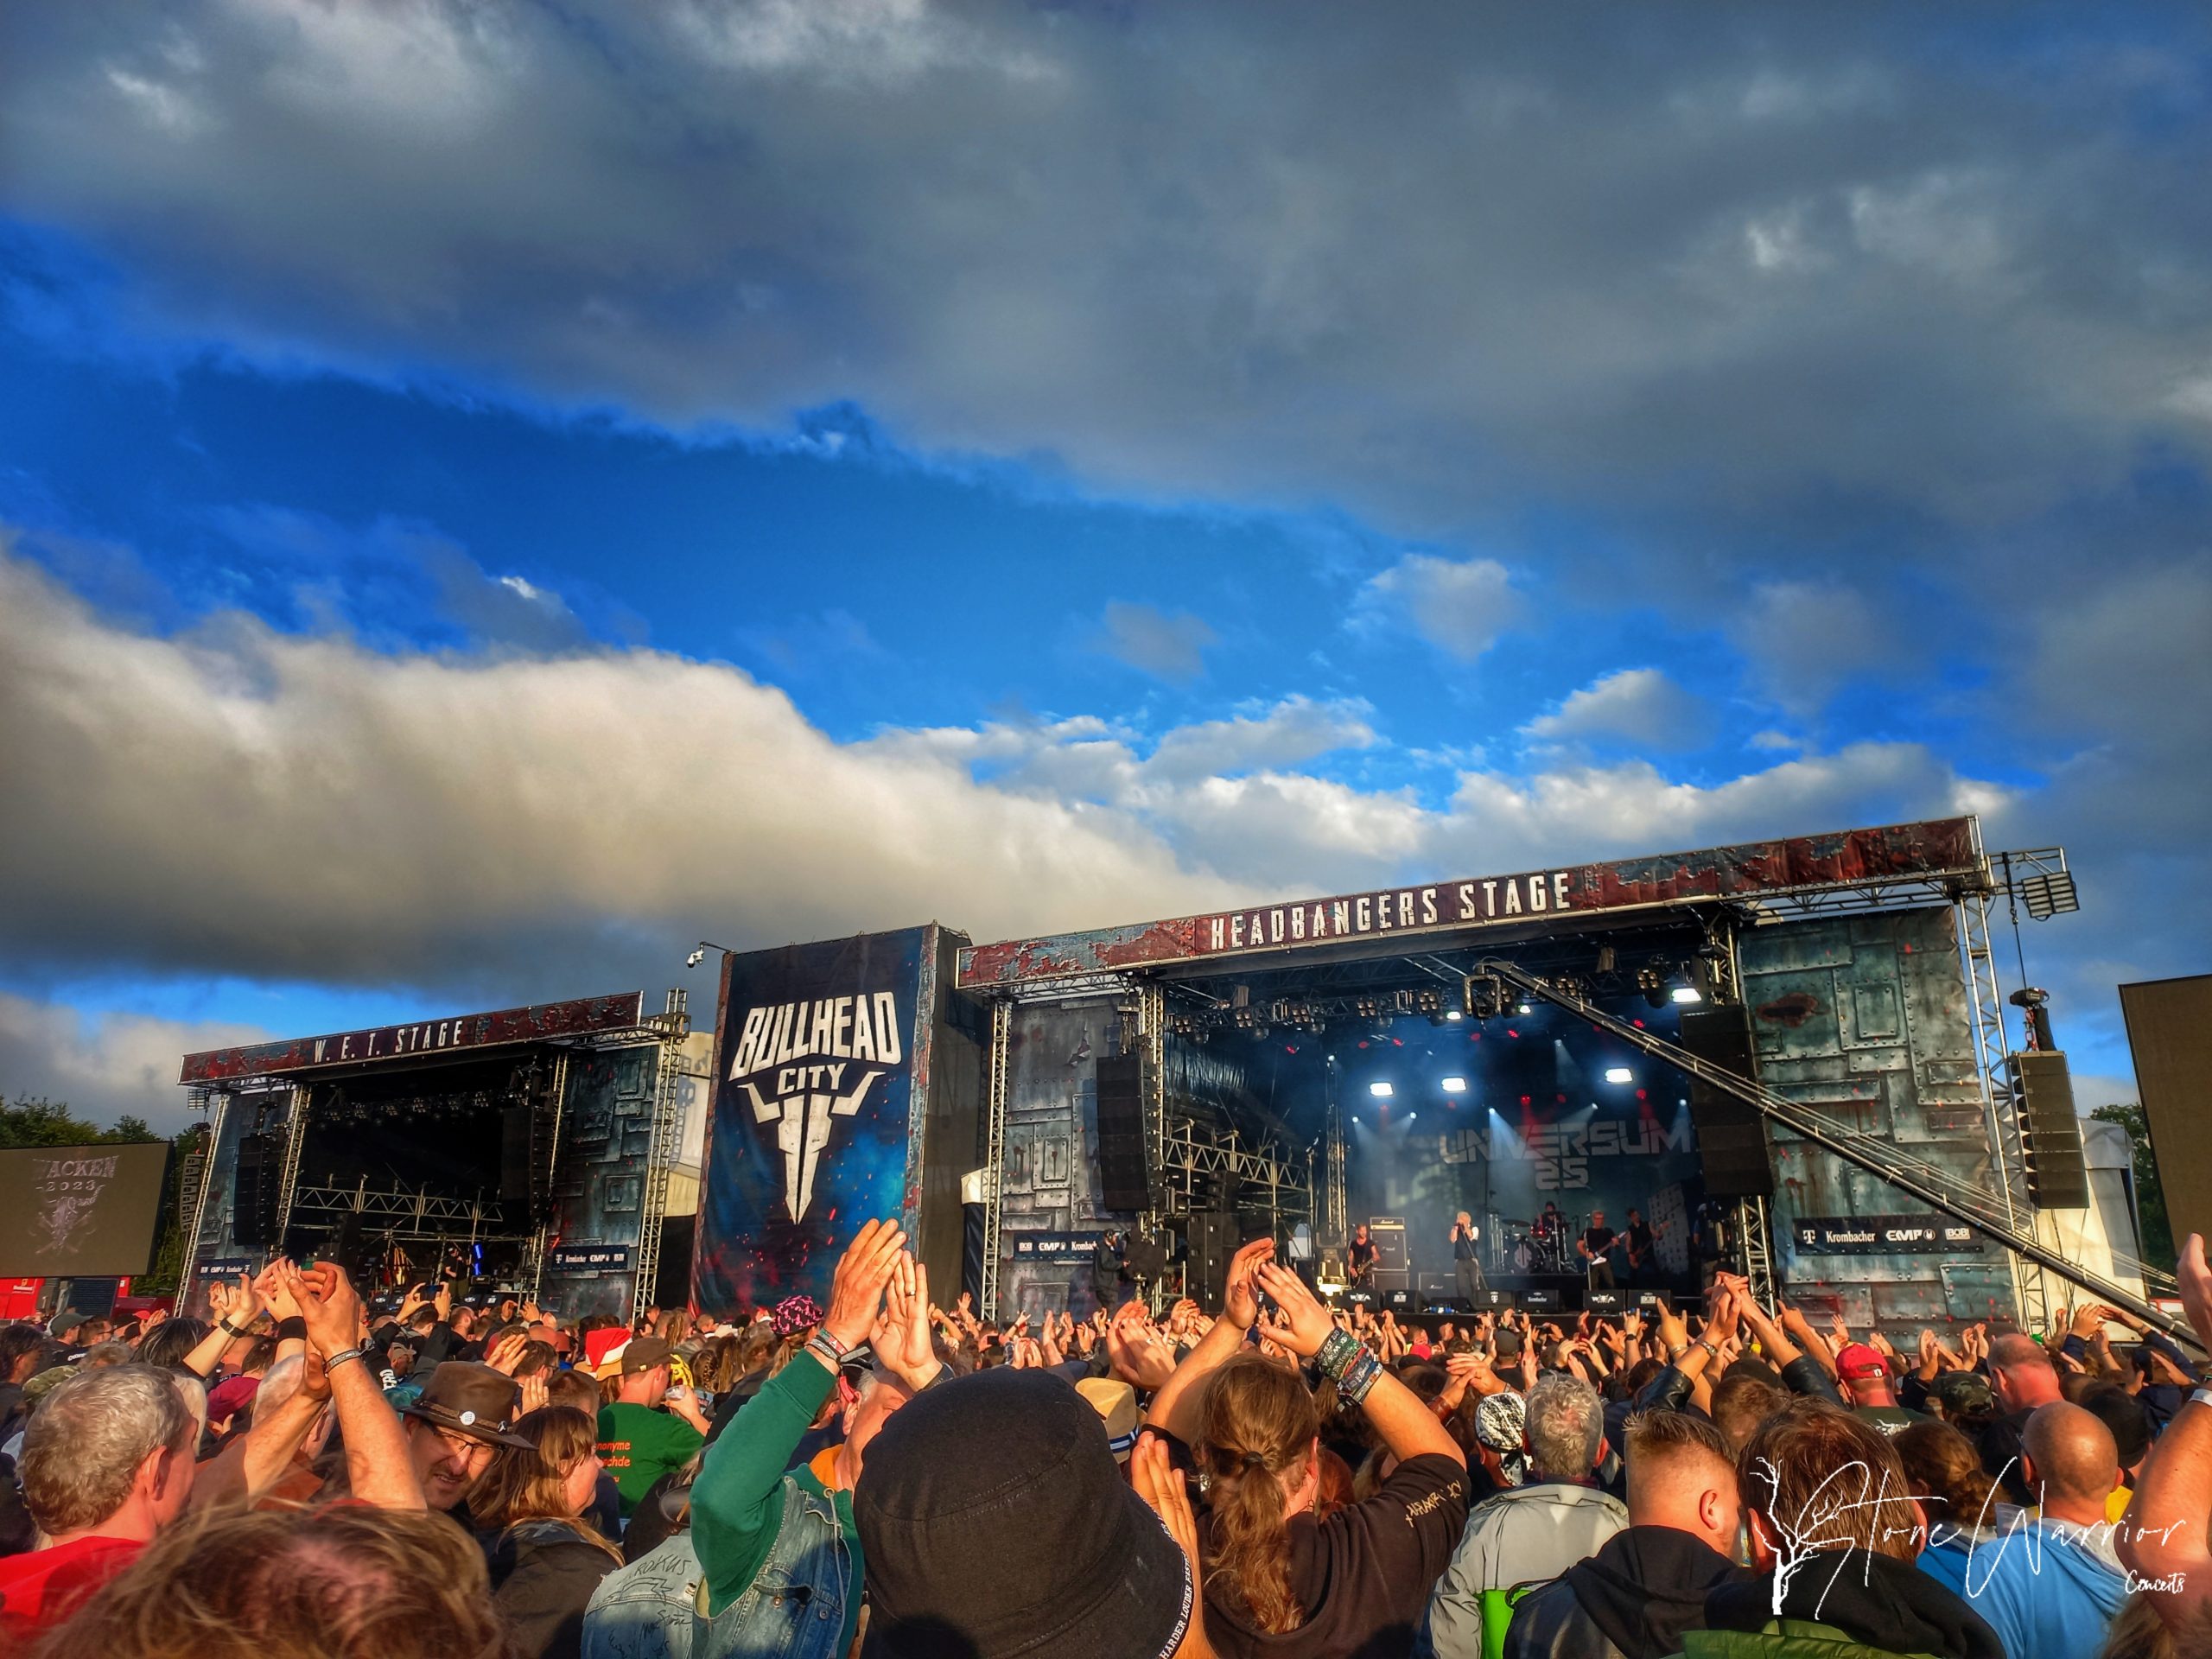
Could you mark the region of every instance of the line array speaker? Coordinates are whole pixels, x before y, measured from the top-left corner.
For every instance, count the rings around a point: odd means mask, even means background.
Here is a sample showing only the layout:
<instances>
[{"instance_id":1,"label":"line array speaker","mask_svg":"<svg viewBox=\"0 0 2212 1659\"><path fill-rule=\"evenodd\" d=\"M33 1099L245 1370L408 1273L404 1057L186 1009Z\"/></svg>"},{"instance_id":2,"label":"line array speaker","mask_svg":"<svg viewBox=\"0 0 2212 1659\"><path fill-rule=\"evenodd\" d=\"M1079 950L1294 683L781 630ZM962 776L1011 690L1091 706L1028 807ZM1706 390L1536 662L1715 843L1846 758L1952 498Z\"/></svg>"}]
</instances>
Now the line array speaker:
<instances>
[{"instance_id":1,"label":"line array speaker","mask_svg":"<svg viewBox=\"0 0 2212 1659\"><path fill-rule=\"evenodd\" d=\"M1135 1053L1100 1058L1096 1063L1096 1116L1102 1205L1109 1212L1142 1213L1154 1208L1145 1141L1140 1057Z\"/></svg>"},{"instance_id":2,"label":"line array speaker","mask_svg":"<svg viewBox=\"0 0 2212 1659\"><path fill-rule=\"evenodd\" d=\"M238 1244L268 1248L278 1243L275 1238L280 1205L284 1136L279 1133L264 1131L243 1135L238 1141L233 1193L232 1236Z\"/></svg>"},{"instance_id":3,"label":"line array speaker","mask_svg":"<svg viewBox=\"0 0 2212 1659\"><path fill-rule=\"evenodd\" d=\"M2204 1134L2202 1101L2204 1079L2212 1073L2212 974L2120 985L2119 990L2157 1171L2174 1238L2180 1241L2190 1232L2212 1234L2212 1138Z\"/></svg>"},{"instance_id":4,"label":"line array speaker","mask_svg":"<svg viewBox=\"0 0 2212 1659\"><path fill-rule=\"evenodd\" d=\"M2026 1184L2031 1202L2049 1208L2086 1209L2090 1198L2080 1123L2075 1113L2068 1062L2063 1052L2045 1051L2015 1054L2007 1058L2009 1078L2025 1159Z\"/></svg>"},{"instance_id":5,"label":"line array speaker","mask_svg":"<svg viewBox=\"0 0 2212 1659\"><path fill-rule=\"evenodd\" d=\"M1694 1075L1688 1081L1690 1109L1707 1196L1726 1198L1772 1196L1775 1189L1771 1154L1764 1117L1752 1105ZM1748 1078L1755 1077L1749 1009L1740 1004L1685 1009L1681 1017L1681 1046L1695 1057Z\"/></svg>"}]
</instances>

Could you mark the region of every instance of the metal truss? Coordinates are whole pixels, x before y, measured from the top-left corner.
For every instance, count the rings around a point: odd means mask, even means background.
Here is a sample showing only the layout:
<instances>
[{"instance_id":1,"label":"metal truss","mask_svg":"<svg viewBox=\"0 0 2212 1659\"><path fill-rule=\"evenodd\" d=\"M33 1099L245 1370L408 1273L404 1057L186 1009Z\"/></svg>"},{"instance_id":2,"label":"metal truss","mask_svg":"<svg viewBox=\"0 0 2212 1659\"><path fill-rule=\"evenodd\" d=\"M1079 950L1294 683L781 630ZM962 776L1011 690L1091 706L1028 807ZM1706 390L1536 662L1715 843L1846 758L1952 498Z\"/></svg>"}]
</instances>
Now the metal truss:
<instances>
[{"instance_id":1,"label":"metal truss","mask_svg":"<svg viewBox=\"0 0 2212 1659\"><path fill-rule=\"evenodd\" d=\"M1346 1145L1344 1133L1342 1107L1336 1096L1332 1065L1325 1075L1326 1096L1324 1135L1324 1166L1316 1251L1344 1249L1349 1239Z\"/></svg>"},{"instance_id":2,"label":"metal truss","mask_svg":"<svg viewBox=\"0 0 2212 1659\"><path fill-rule=\"evenodd\" d=\"M1154 1195L1154 1204L1146 1218L1148 1230L1156 1230L1158 1222L1168 1213L1163 1179L1166 1132L1165 1048L1166 1018L1164 996L1159 984L1147 984L1138 989L1137 1032L1140 1046L1140 1079L1142 1094L1142 1117L1148 1191Z\"/></svg>"},{"instance_id":3,"label":"metal truss","mask_svg":"<svg viewBox=\"0 0 2212 1659\"><path fill-rule=\"evenodd\" d=\"M433 1193L427 1189L371 1189L365 1178L353 1188L301 1186L294 1193L295 1210L321 1216L357 1214L365 1219L412 1223L412 1227L378 1228L404 1236L451 1237L457 1228L466 1227L471 1237L523 1237L521 1231L486 1231L487 1227L503 1227L505 1220L504 1206L496 1203L487 1205L480 1198L457 1198Z\"/></svg>"},{"instance_id":4,"label":"metal truss","mask_svg":"<svg viewBox=\"0 0 2212 1659\"><path fill-rule=\"evenodd\" d=\"M1505 960L1491 959L1481 963L1482 970L1577 1014L1635 1047L1745 1102L1778 1126L1960 1222L2103 1303L2128 1310L2184 1342L2202 1346L2185 1320L2166 1313L2126 1287L2081 1267L2010 1221L2003 1198L1948 1170L1915 1157L1893 1141L1859 1130L1791 1102L1730 1069L1700 1058Z\"/></svg>"},{"instance_id":5,"label":"metal truss","mask_svg":"<svg viewBox=\"0 0 2212 1659\"><path fill-rule=\"evenodd\" d=\"M1966 973L1977 1062L1976 1069L1989 1146L1995 1166L1994 1193L2010 1225L2036 1228L2036 1211L2027 1188L2026 1158L2022 1127L2013 1104L2006 1059L2008 1046L1990 936L1987 895L1963 894L1956 904L1956 931L1962 965ZM2013 1281L2016 1304L2024 1324L2040 1328L2047 1323L2050 1300L2043 1274L2016 1253L2008 1254L2007 1267Z\"/></svg>"},{"instance_id":6,"label":"metal truss","mask_svg":"<svg viewBox=\"0 0 2212 1659\"><path fill-rule=\"evenodd\" d=\"M285 1132L285 1146L279 1181L279 1205L272 1242L277 1249L283 1250L295 1199L295 1194L305 1137L311 1097L311 1085L296 1083L290 1087Z\"/></svg>"},{"instance_id":7,"label":"metal truss","mask_svg":"<svg viewBox=\"0 0 2212 1659\"><path fill-rule=\"evenodd\" d=\"M206 1131L197 1148L188 1156L182 1176L180 1213L190 1217L184 1241L185 1249L178 1281L180 1298L188 1294L198 1264L210 1183L208 1176L230 1108L229 1094L201 1084L191 1090L191 1106L207 1117Z\"/></svg>"},{"instance_id":8,"label":"metal truss","mask_svg":"<svg viewBox=\"0 0 2212 1659\"><path fill-rule=\"evenodd\" d=\"M1002 1212L1002 1177L1008 1103L1008 1050L1010 1046L1013 1003L1001 1000L992 1004L986 1083L986 1168L988 1188L985 1202L979 1317L990 1320L997 1317Z\"/></svg>"},{"instance_id":9,"label":"metal truss","mask_svg":"<svg viewBox=\"0 0 2212 1659\"><path fill-rule=\"evenodd\" d=\"M682 1137L681 1086L681 1046L690 1028L686 993L671 988L664 1011L652 1024L660 1043L660 1056L641 1211L636 1269L633 1282L633 1323L652 1302L657 1290L662 1239L672 1171Z\"/></svg>"},{"instance_id":10,"label":"metal truss","mask_svg":"<svg viewBox=\"0 0 2212 1659\"><path fill-rule=\"evenodd\" d=\"M1247 1148L1234 1125L1217 1128L1193 1118L1175 1117L1167 1123L1162 1167L1173 1193L1183 1202L1173 1213L1187 1214L1196 1206L1199 1182L1209 1179L1237 1181L1242 1188L1264 1190L1270 1212L1311 1218L1313 1211L1313 1166L1310 1155L1301 1161L1270 1150Z\"/></svg>"},{"instance_id":11,"label":"metal truss","mask_svg":"<svg viewBox=\"0 0 2212 1659\"><path fill-rule=\"evenodd\" d=\"M1766 1198L1754 1195L1736 1200L1733 1221L1735 1250L1738 1269L1763 1307L1775 1306L1777 1287L1772 1258L1770 1224Z\"/></svg>"}]
</instances>

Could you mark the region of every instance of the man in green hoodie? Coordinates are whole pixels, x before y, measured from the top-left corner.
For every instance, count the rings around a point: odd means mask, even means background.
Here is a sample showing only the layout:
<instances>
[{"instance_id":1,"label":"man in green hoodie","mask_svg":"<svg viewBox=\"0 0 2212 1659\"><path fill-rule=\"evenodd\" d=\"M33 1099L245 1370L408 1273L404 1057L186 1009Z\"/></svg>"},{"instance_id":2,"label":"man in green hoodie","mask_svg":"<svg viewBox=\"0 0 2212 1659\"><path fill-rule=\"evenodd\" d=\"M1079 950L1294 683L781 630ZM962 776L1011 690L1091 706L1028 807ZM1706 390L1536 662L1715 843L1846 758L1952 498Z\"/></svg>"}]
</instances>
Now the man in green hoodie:
<instances>
[{"instance_id":1,"label":"man in green hoodie","mask_svg":"<svg viewBox=\"0 0 2212 1659\"><path fill-rule=\"evenodd\" d=\"M690 1528L601 1582L586 1616L584 1659L708 1659L759 1651L827 1658L849 1650L861 1602L863 1567L849 1498L868 1444L893 1412L944 1374L930 1337L926 1270L904 1250L906 1236L893 1222L868 1222L839 1261L826 1319L805 1347L762 1389L706 1452L690 1492ZM845 1440L800 1469L785 1473L794 1451L835 1387L849 1357L868 1342L888 1290L888 1319L875 1348L876 1365L844 1408Z\"/></svg>"}]
</instances>

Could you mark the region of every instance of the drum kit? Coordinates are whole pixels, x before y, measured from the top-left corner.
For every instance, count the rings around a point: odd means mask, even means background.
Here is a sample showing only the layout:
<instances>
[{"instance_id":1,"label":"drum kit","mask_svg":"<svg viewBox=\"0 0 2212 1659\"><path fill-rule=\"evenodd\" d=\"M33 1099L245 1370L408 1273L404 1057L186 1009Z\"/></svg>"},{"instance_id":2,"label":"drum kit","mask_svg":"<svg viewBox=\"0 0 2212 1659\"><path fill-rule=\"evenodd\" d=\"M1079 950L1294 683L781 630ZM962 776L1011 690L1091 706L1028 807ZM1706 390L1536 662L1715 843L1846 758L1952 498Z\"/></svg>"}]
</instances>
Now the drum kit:
<instances>
[{"instance_id":1,"label":"drum kit","mask_svg":"<svg viewBox=\"0 0 2212 1659\"><path fill-rule=\"evenodd\" d=\"M1573 1234L1564 1217L1559 1217L1556 1225L1548 1226L1541 1218L1534 1220L1499 1217L1497 1231L1503 1259L1497 1265L1523 1274L1567 1274L1580 1271L1583 1264L1572 1255Z\"/></svg>"}]
</instances>

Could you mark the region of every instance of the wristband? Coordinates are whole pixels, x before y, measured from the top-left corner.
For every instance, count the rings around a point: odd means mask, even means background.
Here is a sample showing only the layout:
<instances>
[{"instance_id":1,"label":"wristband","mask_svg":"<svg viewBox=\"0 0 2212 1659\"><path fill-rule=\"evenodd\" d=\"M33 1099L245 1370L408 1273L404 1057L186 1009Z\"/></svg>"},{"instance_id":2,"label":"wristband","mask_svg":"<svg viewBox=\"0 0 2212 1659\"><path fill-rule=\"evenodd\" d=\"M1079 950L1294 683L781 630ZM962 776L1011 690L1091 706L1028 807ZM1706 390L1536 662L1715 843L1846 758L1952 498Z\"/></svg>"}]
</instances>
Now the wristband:
<instances>
[{"instance_id":1,"label":"wristband","mask_svg":"<svg viewBox=\"0 0 2212 1659\"><path fill-rule=\"evenodd\" d=\"M818 1327L804 1344L806 1351L811 1351L821 1363L834 1375L841 1370L848 1357L858 1349L845 1349L823 1328Z\"/></svg>"},{"instance_id":2,"label":"wristband","mask_svg":"<svg viewBox=\"0 0 2212 1659\"><path fill-rule=\"evenodd\" d=\"M251 1327L251 1319L245 1326L233 1325L226 1314L218 1323L220 1329L231 1337L244 1337Z\"/></svg>"},{"instance_id":3,"label":"wristband","mask_svg":"<svg viewBox=\"0 0 2212 1659\"><path fill-rule=\"evenodd\" d=\"M1321 1374L1332 1381L1342 1382L1347 1369L1357 1356L1364 1351L1361 1344L1348 1332L1333 1329L1316 1352L1314 1363Z\"/></svg>"},{"instance_id":4,"label":"wristband","mask_svg":"<svg viewBox=\"0 0 2212 1659\"><path fill-rule=\"evenodd\" d=\"M281 1321L276 1327L276 1335L278 1341L295 1340L306 1341L308 1337L306 1323L302 1317L295 1316Z\"/></svg>"},{"instance_id":5,"label":"wristband","mask_svg":"<svg viewBox=\"0 0 2212 1659\"><path fill-rule=\"evenodd\" d=\"M1360 1406L1382 1372L1381 1362L1363 1349L1338 1384L1339 1397Z\"/></svg>"},{"instance_id":6,"label":"wristband","mask_svg":"<svg viewBox=\"0 0 2212 1659\"><path fill-rule=\"evenodd\" d=\"M362 1360L364 1353L362 1347L355 1346L340 1351L325 1357L323 1363L326 1377L337 1368L347 1362Z\"/></svg>"},{"instance_id":7,"label":"wristband","mask_svg":"<svg viewBox=\"0 0 2212 1659\"><path fill-rule=\"evenodd\" d=\"M2212 1406L2212 1387L2199 1387L2192 1391L2189 1397L2190 1402Z\"/></svg>"},{"instance_id":8,"label":"wristband","mask_svg":"<svg viewBox=\"0 0 2212 1659\"><path fill-rule=\"evenodd\" d=\"M1668 1351L1669 1363L1676 1363L1686 1354L1692 1344L1686 1342L1681 1344L1671 1345Z\"/></svg>"}]
</instances>

